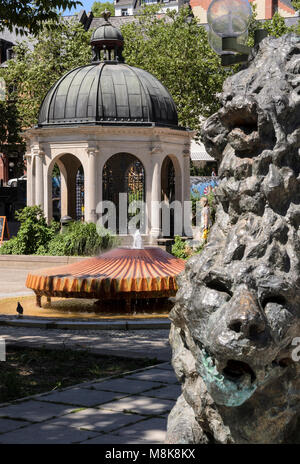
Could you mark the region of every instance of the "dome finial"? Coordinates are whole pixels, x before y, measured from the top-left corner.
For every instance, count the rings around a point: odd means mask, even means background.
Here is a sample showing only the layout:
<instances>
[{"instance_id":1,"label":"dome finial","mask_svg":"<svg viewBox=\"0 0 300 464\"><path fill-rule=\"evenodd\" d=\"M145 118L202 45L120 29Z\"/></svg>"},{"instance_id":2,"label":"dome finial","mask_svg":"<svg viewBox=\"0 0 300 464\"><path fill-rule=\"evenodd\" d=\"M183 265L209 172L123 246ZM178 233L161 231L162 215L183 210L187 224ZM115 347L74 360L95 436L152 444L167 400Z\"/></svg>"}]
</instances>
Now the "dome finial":
<instances>
[{"instance_id":1,"label":"dome finial","mask_svg":"<svg viewBox=\"0 0 300 464\"><path fill-rule=\"evenodd\" d=\"M101 15L107 23L108 22L110 21L108 21L111 15L111 13L106 7L105 9L101 14Z\"/></svg>"},{"instance_id":2,"label":"dome finial","mask_svg":"<svg viewBox=\"0 0 300 464\"><path fill-rule=\"evenodd\" d=\"M107 61L118 63L119 62L123 62L122 52L124 44L124 39L122 35L120 30L111 24L107 19L111 16L111 12L106 8L101 14L105 21L94 31L91 38L91 42L93 54L92 62L96 62Z\"/></svg>"}]
</instances>

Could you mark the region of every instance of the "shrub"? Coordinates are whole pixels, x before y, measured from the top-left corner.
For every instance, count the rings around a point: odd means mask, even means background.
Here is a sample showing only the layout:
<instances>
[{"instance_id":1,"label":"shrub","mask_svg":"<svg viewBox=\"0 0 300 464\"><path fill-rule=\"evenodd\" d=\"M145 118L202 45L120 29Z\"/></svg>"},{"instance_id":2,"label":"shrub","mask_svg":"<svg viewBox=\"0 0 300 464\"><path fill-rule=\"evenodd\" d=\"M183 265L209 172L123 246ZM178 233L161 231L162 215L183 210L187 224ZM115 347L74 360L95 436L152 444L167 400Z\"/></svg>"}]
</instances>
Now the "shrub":
<instances>
[{"instance_id":1,"label":"shrub","mask_svg":"<svg viewBox=\"0 0 300 464\"><path fill-rule=\"evenodd\" d=\"M23 254L27 255L36 254L38 249L42 248L46 250L48 245L48 244L55 235L59 228L59 224L53 221L50 226L48 226L42 209L38 206L28 206L15 213L15 217L20 223L20 228L16 237L14 237L0 247L0 254Z\"/></svg>"},{"instance_id":2,"label":"shrub","mask_svg":"<svg viewBox=\"0 0 300 464\"><path fill-rule=\"evenodd\" d=\"M199 254L203 250L204 244L203 242L200 246L195 249L192 249L189 245L187 241L182 239L180 236L175 236L175 243L173 244L171 252L175 257L183 259L187 259L192 256L196 254Z\"/></svg>"},{"instance_id":3,"label":"shrub","mask_svg":"<svg viewBox=\"0 0 300 464\"><path fill-rule=\"evenodd\" d=\"M54 237L49 244L47 254L59 256L59 255L68 256L90 256L99 254L104 249L112 248L116 243L114 237L107 231L104 228L98 232L95 223L72 222L68 227L67 231Z\"/></svg>"},{"instance_id":4,"label":"shrub","mask_svg":"<svg viewBox=\"0 0 300 464\"><path fill-rule=\"evenodd\" d=\"M72 222L64 233L59 233L59 224L54 221L48 226L42 210L39 206L32 206L24 208L16 213L16 217L21 223L17 236L12 238L1 246L0 250L0 254L23 254L27 255L32 254L41 255L64 256L90 256L98 254L103 250L116 246L116 241L112 235L104 228L97 231L96 225L92 223Z\"/></svg>"},{"instance_id":5,"label":"shrub","mask_svg":"<svg viewBox=\"0 0 300 464\"><path fill-rule=\"evenodd\" d=\"M186 241L181 238L181 237L176 235L175 238L175 242L172 246L172 253L175 257L183 259L185 259L188 257L186 247L187 249L187 246Z\"/></svg>"}]
</instances>

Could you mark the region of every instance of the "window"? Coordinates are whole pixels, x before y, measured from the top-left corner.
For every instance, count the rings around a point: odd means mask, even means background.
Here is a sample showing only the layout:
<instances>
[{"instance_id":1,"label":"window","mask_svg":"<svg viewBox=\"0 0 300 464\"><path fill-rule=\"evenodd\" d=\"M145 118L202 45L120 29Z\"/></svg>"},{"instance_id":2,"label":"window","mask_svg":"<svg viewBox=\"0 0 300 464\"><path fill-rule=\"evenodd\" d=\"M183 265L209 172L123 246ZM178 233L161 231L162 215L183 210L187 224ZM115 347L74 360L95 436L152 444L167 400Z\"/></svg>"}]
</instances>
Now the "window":
<instances>
[{"instance_id":1,"label":"window","mask_svg":"<svg viewBox=\"0 0 300 464\"><path fill-rule=\"evenodd\" d=\"M128 9L126 8L122 8L121 11L121 16L127 16L128 14Z\"/></svg>"}]
</instances>

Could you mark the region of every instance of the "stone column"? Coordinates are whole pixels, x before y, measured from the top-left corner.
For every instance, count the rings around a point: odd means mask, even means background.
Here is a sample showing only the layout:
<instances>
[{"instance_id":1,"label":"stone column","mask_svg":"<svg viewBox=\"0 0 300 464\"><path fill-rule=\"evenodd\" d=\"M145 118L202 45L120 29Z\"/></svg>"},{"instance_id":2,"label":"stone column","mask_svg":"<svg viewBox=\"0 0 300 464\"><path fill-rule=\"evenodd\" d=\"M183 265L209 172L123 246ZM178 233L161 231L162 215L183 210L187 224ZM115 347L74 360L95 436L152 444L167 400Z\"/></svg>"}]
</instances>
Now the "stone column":
<instances>
[{"instance_id":1,"label":"stone column","mask_svg":"<svg viewBox=\"0 0 300 464\"><path fill-rule=\"evenodd\" d=\"M189 201L190 199L190 155L189 150L184 150L183 155L183 165L182 182L183 194L182 192L183 197L182 200L185 201Z\"/></svg>"},{"instance_id":2,"label":"stone column","mask_svg":"<svg viewBox=\"0 0 300 464\"><path fill-rule=\"evenodd\" d=\"M26 166L27 180L26 184L27 194L27 206L31 206L33 205L32 186L33 179L32 178L32 161L33 161L31 153L26 153L24 156L25 161L26 159Z\"/></svg>"},{"instance_id":3,"label":"stone column","mask_svg":"<svg viewBox=\"0 0 300 464\"><path fill-rule=\"evenodd\" d=\"M161 211L160 207L161 199L161 172L162 158L162 154L160 150L152 150L152 178L151 201L151 228L150 233L152 241L155 242L155 239L161 235Z\"/></svg>"},{"instance_id":4,"label":"stone column","mask_svg":"<svg viewBox=\"0 0 300 464\"><path fill-rule=\"evenodd\" d=\"M38 151L35 156L36 168L35 176L36 182L36 187L35 191L36 195L35 203L36 205L40 205L43 210L44 208L44 177L43 173L44 169L43 170L44 157L45 155L43 151L39 150Z\"/></svg>"},{"instance_id":5,"label":"stone column","mask_svg":"<svg viewBox=\"0 0 300 464\"><path fill-rule=\"evenodd\" d=\"M85 212L85 221L90 222L97 223L96 205L97 206L97 169L96 163L99 150L95 148L87 148L88 158L88 178L86 184L89 190L85 193L87 201L87 208Z\"/></svg>"},{"instance_id":6,"label":"stone column","mask_svg":"<svg viewBox=\"0 0 300 464\"><path fill-rule=\"evenodd\" d=\"M191 208L190 199L190 152L188 148L183 151L183 161L182 184L182 194L183 216L184 234L188 236L192 236L192 227Z\"/></svg>"}]
</instances>

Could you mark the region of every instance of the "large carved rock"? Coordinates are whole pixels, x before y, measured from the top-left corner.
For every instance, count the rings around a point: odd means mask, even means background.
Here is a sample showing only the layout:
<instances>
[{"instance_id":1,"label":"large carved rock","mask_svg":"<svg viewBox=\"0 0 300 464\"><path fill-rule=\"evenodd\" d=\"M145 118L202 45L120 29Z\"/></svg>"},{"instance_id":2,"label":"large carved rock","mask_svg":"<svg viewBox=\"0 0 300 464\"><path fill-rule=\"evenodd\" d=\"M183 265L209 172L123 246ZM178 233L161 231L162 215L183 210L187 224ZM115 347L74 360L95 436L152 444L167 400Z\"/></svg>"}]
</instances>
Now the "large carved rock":
<instances>
[{"instance_id":1,"label":"large carved rock","mask_svg":"<svg viewBox=\"0 0 300 464\"><path fill-rule=\"evenodd\" d=\"M208 151L221 161L219 172L221 181L216 193L218 204L215 223L211 230L208 243L201 254L190 259L180 279L175 305L170 314L172 322L170 337L173 353L172 364L182 384L182 393L168 418L167 443L267 443L300 442L300 363L292 355L292 340L300 334L300 127L300 38L294 35L287 35L278 39L266 37L255 52L248 68L226 79L221 97L222 108L204 123L203 140Z\"/></svg>"}]
</instances>

